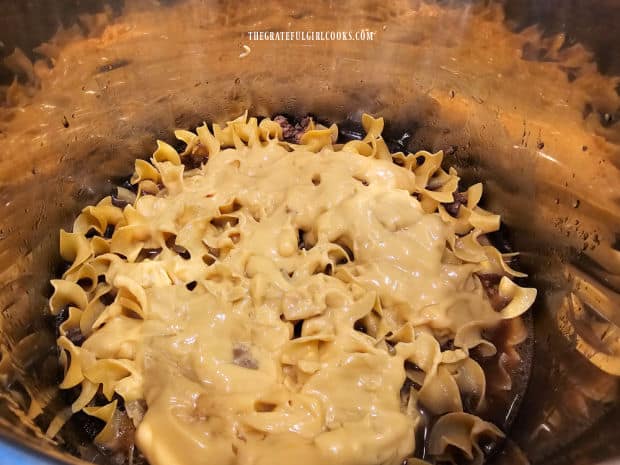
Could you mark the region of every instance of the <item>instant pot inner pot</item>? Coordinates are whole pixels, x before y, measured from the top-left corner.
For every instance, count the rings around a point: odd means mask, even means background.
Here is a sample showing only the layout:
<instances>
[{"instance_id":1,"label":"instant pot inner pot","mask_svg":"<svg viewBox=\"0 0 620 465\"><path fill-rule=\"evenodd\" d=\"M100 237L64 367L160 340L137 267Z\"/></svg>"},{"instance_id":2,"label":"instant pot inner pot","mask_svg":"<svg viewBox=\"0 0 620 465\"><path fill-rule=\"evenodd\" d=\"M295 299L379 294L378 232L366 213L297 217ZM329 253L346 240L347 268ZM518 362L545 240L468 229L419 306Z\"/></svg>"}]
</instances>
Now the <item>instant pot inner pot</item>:
<instances>
[{"instance_id":1,"label":"instant pot inner pot","mask_svg":"<svg viewBox=\"0 0 620 465\"><path fill-rule=\"evenodd\" d=\"M59 372L53 321L48 312L49 278L59 275L58 230L69 226L82 207L98 201L130 174L134 159L148 157L157 138L170 141L171 130L230 120L244 111L265 116L283 113L298 117L311 113L326 121L341 123L343 136L355 137L359 128L351 124L365 112L386 118L385 138L394 146L408 151L444 149L446 165L457 167L465 185L481 180L485 185L485 207L502 215L509 245L521 252L520 265L540 294L532 311L534 335L523 347L533 344L533 368L526 395L516 392L501 426L510 429L504 449L492 459L500 463L594 463L618 454L618 377L620 370L618 299L620 264L616 233L620 231L618 193L620 150L618 79L600 73L589 50L569 38L534 27L515 30L498 5L399 2L357 5L345 1L324 9L295 4L274 6L253 1L242 7L224 2L176 2L157 5L133 3L78 18L32 52L13 52L4 62L17 79L2 90L6 103L0 110L0 131L4 155L0 161L0 255L2 265L0 357L0 430L3 437L73 462L67 451L100 464L116 460L95 449L89 439L100 425L94 420L77 415L52 442L44 434L56 414L67 406L67 394L58 391ZM276 42L248 41L248 30L316 30L366 29L378 32L373 42ZM607 56L608 71L616 62Z\"/></svg>"}]
</instances>

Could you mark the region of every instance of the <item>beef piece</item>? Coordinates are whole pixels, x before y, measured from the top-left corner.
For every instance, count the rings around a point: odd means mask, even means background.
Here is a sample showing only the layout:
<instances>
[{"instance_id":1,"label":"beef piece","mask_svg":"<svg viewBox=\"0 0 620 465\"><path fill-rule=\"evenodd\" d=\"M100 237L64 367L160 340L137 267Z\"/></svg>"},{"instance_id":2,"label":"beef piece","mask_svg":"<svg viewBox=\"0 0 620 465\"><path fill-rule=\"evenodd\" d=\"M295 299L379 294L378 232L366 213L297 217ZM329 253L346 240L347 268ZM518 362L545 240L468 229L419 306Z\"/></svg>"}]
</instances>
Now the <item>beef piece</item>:
<instances>
[{"instance_id":1,"label":"beef piece","mask_svg":"<svg viewBox=\"0 0 620 465\"><path fill-rule=\"evenodd\" d=\"M250 350L248 346L244 344L236 344L233 348L233 363L241 367L251 369L258 369L258 364L257 360L252 357Z\"/></svg>"},{"instance_id":2,"label":"beef piece","mask_svg":"<svg viewBox=\"0 0 620 465\"><path fill-rule=\"evenodd\" d=\"M311 118L307 116L303 118L299 121L294 124L291 123L288 118L282 115L276 115L273 120L281 126L283 131L283 139L289 142L299 144L303 135L310 123Z\"/></svg>"},{"instance_id":3,"label":"beef piece","mask_svg":"<svg viewBox=\"0 0 620 465\"><path fill-rule=\"evenodd\" d=\"M467 203L467 192L457 192L453 194L454 200L453 202L444 204L443 205L446 210L451 216L456 217L458 216L461 205Z\"/></svg>"},{"instance_id":4,"label":"beef piece","mask_svg":"<svg viewBox=\"0 0 620 465\"><path fill-rule=\"evenodd\" d=\"M76 346L81 346L82 344L86 339L84 335L82 333L79 327L69 329L66 333L66 337Z\"/></svg>"},{"instance_id":5,"label":"beef piece","mask_svg":"<svg viewBox=\"0 0 620 465\"><path fill-rule=\"evenodd\" d=\"M191 153L186 155L181 158L183 164L187 170L190 170L200 168L202 165L207 163L208 159L208 155L206 155L195 153Z\"/></svg>"},{"instance_id":6,"label":"beef piece","mask_svg":"<svg viewBox=\"0 0 620 465\"><path fill-rule=\"evenodd\" d=\"M478 278L479 278L484 289L488 297L493 308L497 311L501 311L508 303L510 299L500 296L498 288L502 275L496 274L478 274Z\"/></svg>"}]
</instances>

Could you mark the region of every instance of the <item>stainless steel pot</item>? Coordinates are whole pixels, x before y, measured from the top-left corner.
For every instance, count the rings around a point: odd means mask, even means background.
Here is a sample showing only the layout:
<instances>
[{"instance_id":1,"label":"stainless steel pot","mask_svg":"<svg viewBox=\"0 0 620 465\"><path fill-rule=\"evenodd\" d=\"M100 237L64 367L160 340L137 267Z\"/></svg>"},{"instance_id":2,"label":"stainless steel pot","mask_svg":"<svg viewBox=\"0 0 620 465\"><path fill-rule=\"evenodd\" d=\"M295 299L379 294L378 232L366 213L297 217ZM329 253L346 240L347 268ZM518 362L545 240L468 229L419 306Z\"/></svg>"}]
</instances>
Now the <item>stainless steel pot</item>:
<instances>
[{"instance_id":1,"label":"stainless steel pot","mask_svg":"<svg viewBox=\"0 0 620 465\"><path fill-rule=\"evenodd\" d=\"M504 451L494 459L499 463L534 463L565 464L620 463L619 377L620 373L620 70L620 4L615 0L468 2L399 0L388 3L367 0L317 3L250 1L240 4L224 0L95 2L61 1L20 3L3 0L0 36L5 63L0 116L0 463L78 462L66 450L85 451L67 427L59 444L48 440L42 434L64 402L57 389L58 369L53 330L46 304L50 291L48 281L58 267L58 228L68 226L80 208L99 199L132 170L132 160L152 153L154 138L170 139L171 129L230 119L246 109L257 115L312 113L329 122L357 121L363 111L386 117L388 138L408 149L443 149L468 181L484 181L487 207L501 213L515 250L522 251L521 264L540 293L534 311L534 362L528 390L513 412L514 422ZM373 41L256 41L248 31L374 31ZM91 460L105 463L105 458L94 454Z\"/></svg>"}]
</instances>

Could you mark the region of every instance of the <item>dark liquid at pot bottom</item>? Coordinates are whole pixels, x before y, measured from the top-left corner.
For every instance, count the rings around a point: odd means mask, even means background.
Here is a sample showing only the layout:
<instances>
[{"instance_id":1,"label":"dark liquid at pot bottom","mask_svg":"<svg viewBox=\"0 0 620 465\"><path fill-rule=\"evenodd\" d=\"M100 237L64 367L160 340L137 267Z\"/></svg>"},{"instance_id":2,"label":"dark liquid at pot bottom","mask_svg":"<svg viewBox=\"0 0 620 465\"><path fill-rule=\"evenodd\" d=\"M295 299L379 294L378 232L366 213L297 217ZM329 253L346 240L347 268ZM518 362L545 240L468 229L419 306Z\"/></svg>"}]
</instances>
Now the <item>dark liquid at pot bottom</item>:
<instances>
[{"instance_id":1,"label":"dark liquid at pot bottom","mask_svg":"<svg viewBox=\"0 0 620 465\"><path fill-rule=\"evenodd\" d=\"M485 402L479 411L470 411L465 399L464 404L464 410L495 424L507 435L515 419L527 387L532 362L533 348L533 324L531 315L527 313L523 317L502 322L497 328L485 334L485 338L494 344L497 349L497 353L490 357L483 357L474 350L471 354L472 358L476 360L484 370L486 378L486 389ZM430 415L422 406L420 410L422 418L417 431L415 456L421 459L434 462L428 451L430 433L434 424L439 417ZM485 441L479 444L487 459L491 458L502 449L503 441ZM516 340L522 341L515 345Z\"/></svg>"}]
</instances>

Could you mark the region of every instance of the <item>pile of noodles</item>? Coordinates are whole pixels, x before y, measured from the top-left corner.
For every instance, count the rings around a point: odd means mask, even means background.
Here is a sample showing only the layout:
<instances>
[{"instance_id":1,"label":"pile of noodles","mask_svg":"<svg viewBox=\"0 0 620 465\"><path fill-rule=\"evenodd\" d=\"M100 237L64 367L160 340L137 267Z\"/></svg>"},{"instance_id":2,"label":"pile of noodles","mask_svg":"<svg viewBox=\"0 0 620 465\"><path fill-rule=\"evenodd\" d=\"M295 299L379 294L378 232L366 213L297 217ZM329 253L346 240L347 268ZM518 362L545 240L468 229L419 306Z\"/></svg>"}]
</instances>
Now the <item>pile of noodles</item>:
<instances>
[{"instance_id":1,"label":"pile of noodles","mask_svg":"<svg viewBox=\"0 0 620 465\"><path fill-rule=\"evenodd\" d=\"M460 193L456 169L442 170L442 152L390 153L382 137L383 120L362 116L366 137L336 145L338 129L311 122L297 144L283 140L282 127L271 119L248 118L246 114L222 127L216 124L174 134L187 145L181 154L161 140L150 161L137 160L132 181L135 191L118 187L118 193L84 209L69 232L61 231L60 252L70 265L61 279L52 280L51 313L67 313L58 340L65 372L60 388L79 390L74 402L51 423L47 434L54 437L73 414L80 411L106 422L94 441L107 448L119 448L120 437L135 434L138 446L152 464L181 462L193 453L191 444L173 449L173 441L190 441L183 428L203 428L208 457L216 463L278 463L298 457L277 452L283 448L304 450L307 462L398 464L415 452L415 432L423 409L434 417L427 450L434 461L450 461L462 457L479 465L484 459L479 439L502 437L500 429L475 415L485 403L485 372L469 354L474 348L485 357L497 351L484 332L524 313L535 300L536 290L518 286L510 278L521 276L483 236L500 228L500 217L478 207L483 187L479 183ZM196 340L187 335L203 334L193 323L217 310L209 324L234 314L235 337L216 331ZM492 302L483 282L487 276L497 277L494 292L501 303ZM215 364L229 384L220 386L208 367ZM169 413L172 397L182 404L184 414ZM199 351L201 357L178 348L184 344ZM169 425L157 426L157 419L174 418Z\"/></svg>"}]
</instances>

